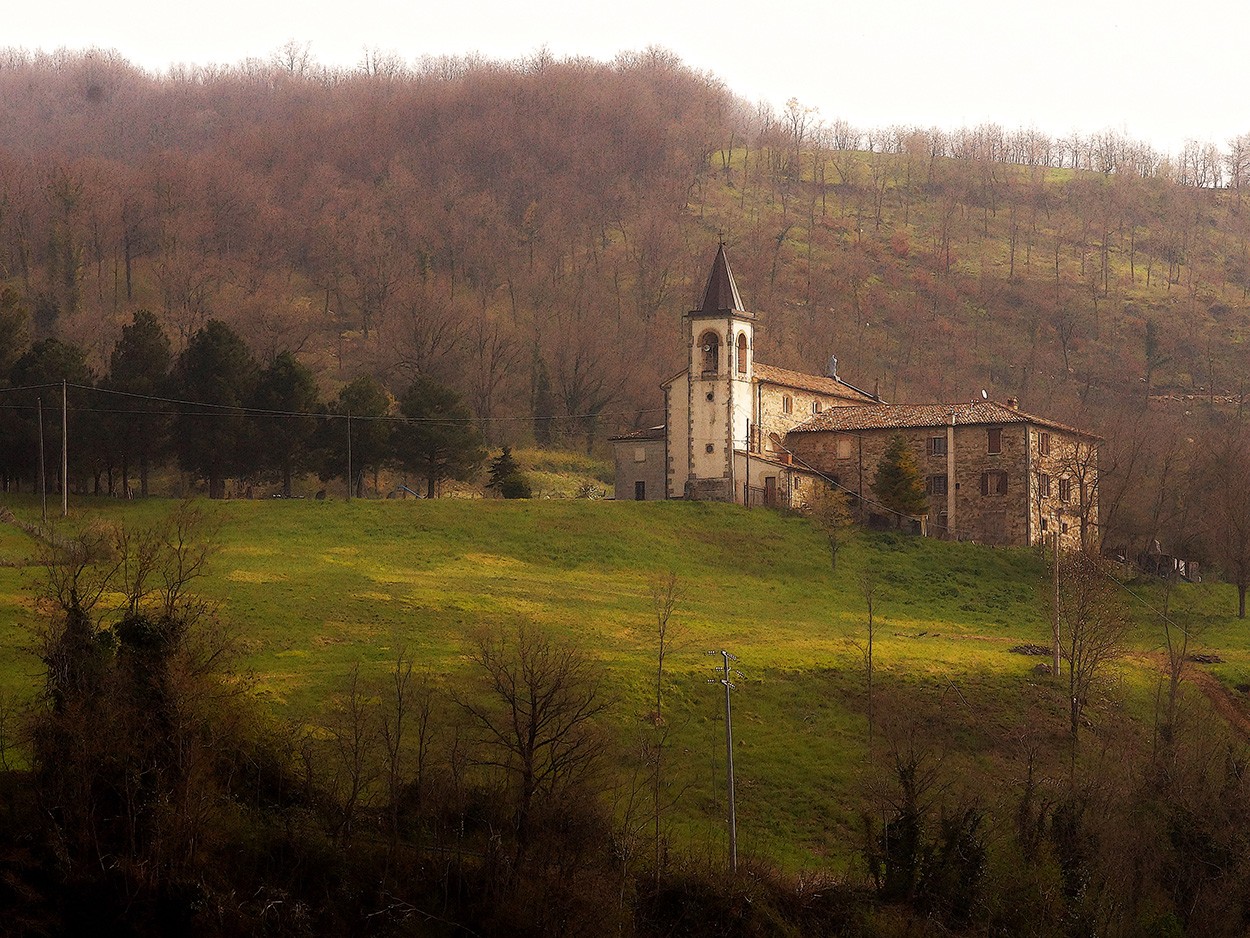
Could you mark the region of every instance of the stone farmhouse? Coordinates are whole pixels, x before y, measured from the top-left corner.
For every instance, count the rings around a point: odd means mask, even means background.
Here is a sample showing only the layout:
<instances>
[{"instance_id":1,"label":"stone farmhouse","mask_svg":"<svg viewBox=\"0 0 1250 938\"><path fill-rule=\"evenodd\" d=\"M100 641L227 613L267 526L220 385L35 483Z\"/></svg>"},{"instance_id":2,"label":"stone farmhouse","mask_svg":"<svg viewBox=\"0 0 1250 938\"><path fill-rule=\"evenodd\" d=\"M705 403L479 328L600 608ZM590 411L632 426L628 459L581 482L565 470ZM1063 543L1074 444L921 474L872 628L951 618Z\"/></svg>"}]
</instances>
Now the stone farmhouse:
<instances>
[{"instance_id":1,"label":"stone farmhouse","mask_svg":"<svg viewBox=\"0 0 1250 938\"><path fill-rule=\"evenodd\" d=\"M801 508L812 503L832 486L847 492L866 520L890 523L889 512L873 500L872 483L881 455L894 435L905 438L925 479L930 509L924 518L906 519L909 526L937 536L1004 545L1033 544L1056 532L1065 546L1091 545L1097 530L1097 436L1019 410L1016 401L910 405L891 405L837 377L835 359L824 376L802 374L753 360L757 318L743 307L722 243L716 255L700 307L682 317L687 366L663 384L666 423L614 437L617 497L644 500L678 498L730 501L740 504Z\"/></svg>"}]
</instances>

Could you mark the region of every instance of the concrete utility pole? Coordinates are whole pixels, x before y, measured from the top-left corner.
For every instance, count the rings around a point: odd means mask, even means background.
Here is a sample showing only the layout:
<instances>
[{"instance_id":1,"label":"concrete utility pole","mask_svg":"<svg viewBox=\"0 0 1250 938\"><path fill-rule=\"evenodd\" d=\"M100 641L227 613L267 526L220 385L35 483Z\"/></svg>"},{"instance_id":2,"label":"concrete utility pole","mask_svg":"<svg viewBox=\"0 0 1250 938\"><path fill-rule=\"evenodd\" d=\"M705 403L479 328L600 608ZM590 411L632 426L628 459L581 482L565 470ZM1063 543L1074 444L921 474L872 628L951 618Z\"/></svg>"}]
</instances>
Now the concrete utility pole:
<instances>
[{"instance_id":1,"label":"concrete utility pole","mask_svg":"<svg viewBox=\"0 0 1250 938\"><path fill-rule=\"evenodd\" d=\"M67 442L68 438L67 427L67 384L64 378L62 384L62 438L61 483L62 505L62 517L66 517L68 513L68 480L67 469L68 465Z\"/></svg>"},{"instance_id":2,"label":"concrete utility pole","mask_svg":"<svg viewBox=\"0 0 1250 938\"><path fill-rule=\"evenodd\" d=\"M43 430L42 400L40 396L37 398L38 414L39 467L41 505L41 516L43 523L47 521L46 475Z\"/></svg>"},{"instance_id":3,"label":"concrete utility pole","mask_svg":"<svg viewBox=\"0 0 1250 938\"><path fill-rule=\"evenodd\" d=\"M752 432L751 421L747 420L747 437L745 455L745 471L744 494L744 507L750 508L750 472L751 436Z\"/></svg>"},{"instance_id":4,"label":"concrete utility pole","mask_svg":"<svg viewBox=\"0 0 1250 938\"><path fill-rule=\"evenodd\" d=\"M708 652L709 655L722 655L723 666L719 669L723 676L717 679L709 680L709 683L722 683L725 689L725 724L728 822L729 840L729 856L731 872L737 873L736 814L734 783L731 699L731 692L736 686L730 681L731 671L730 662L739 660L726 650Z\"/></svg>"},{"instance_id":5,"label":"concrete utility pole","mask_svg":"<svg viewBox=\"0 0 1250 938\"><path fill-rule=\"evenodd\" d=\"M1052 629L1053 633L1052 652L1052 674L1058 680L1060 668L1060 578L1059 555L1059 532L1055 531L1051 534L1053 569L1053 610Z\"/></svg>"}]
</instances>

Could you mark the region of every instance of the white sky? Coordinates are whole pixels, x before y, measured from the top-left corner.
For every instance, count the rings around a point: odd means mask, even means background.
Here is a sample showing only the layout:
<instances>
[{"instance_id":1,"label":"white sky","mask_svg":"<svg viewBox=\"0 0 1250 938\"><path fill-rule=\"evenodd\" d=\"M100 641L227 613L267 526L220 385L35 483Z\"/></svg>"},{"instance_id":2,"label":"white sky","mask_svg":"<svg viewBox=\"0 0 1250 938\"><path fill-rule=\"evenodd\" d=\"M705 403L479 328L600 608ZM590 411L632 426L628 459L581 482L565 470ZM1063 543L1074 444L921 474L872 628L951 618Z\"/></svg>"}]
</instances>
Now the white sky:
<instances>
[{"instance_id":1,"label":"white sky","mask_svg":"<svg viewBox=\"0 0 1250 938\"><path fill-rule=\"evenodd\" d=\"M712 71L741 96L780 105L791 97L818 108L823 119L843 118L863 127L905 122L952 128L993 120L1009 128L1031 125L1053 135L1112 128L1171 152L1190 138L1218 143L1250 129L1250 112L1245 103L1250 80L1250 4L1237 0L812 0L695 3L684 0L622 0L617 4L538 0L224 0L195 4L166 0L48 0L38 4L9 1L0 19L0 44L35 49L111 47L142 67L162 71L170 62L233 63L247 57L266 58L288 40L309 41L318 62L346 66L359 62L366 47L408 58L477 52L493 58L521 58L545 44L558 56L577 54L608 60L619 51L661 45L677 53L689 66Z\"/></svg>"}]
</instances>

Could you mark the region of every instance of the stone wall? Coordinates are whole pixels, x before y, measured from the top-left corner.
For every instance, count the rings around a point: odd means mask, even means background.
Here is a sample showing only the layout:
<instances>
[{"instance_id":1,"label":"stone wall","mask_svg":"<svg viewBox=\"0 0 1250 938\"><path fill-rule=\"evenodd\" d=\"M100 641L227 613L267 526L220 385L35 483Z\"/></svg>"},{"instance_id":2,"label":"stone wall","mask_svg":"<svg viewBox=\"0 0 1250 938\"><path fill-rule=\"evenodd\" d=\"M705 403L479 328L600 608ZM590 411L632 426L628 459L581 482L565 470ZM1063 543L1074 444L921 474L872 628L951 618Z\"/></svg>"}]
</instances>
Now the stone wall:
<instances>
[{"instance_id":1,"label":"stone wall","mask_svg":"<svg viewBox=\"0 0 1250 938\"><path fill-rule=\"evenodd\" d=\"M1021 423L885 430L873 429L850 432L821 431L790 434L785 443L802 461L836 479L842 486L865 499L865 511L888 516L873 504L872 484L876 469L892 437L897 433L905 439L930 490L927 526L930 534L999 545L1036 543L1057 524L1067 526L1061 535L1064 546L1075 547L1081 543L1079 517L1084 512L1087 532L1096 531L1096 451L1093 444L1062 432ZM1006 492L1000 494L993 483L983 495L983 479L987 473L1006 473ZM990 430L1000 430L1001 444L999 453L989 452ZM1059 479L1072 481L1069 501L1059 500ZM1081 512L1079 475L1084 475L1088 511ZM1039 453L1040 432L1049 433L1050 455ZM1050 476L1050 496L1041 495L1042 473ZM1047 532L1041 530L1043 517L1047 520Z\"/></svg>"},{"instance_id":2,"label":"stone wall","mask_svg":"<svg viewBox=\"0 0 1250 938\"><path fill-rule=\"evenodd\" d=\"M616 491L614 496L618 500L632 500L636 498L637 484L642 482L645 500L663 500L666 496L667 476L665 455L665 440L661 439L627 439L614 441Z\"/></svg>"},{"instance_id":3,"label":"stone wall","mask_svg":"<svg viewBox=\"0 0 1250 938\"><path fill-rule=\"evenodd\" d=\"M785 388L774 384L761 382L757 387L759 398L755 421L762 430L762 446L768 448L768 433L774 433L783 436L790 430L814 416L813 404L819 403L822 411L849 404L846 400L830 395L794 388ZM791 409L788 414L785 410L785 398L787 394L791 399Z\"/></svg>"}]
</instances>

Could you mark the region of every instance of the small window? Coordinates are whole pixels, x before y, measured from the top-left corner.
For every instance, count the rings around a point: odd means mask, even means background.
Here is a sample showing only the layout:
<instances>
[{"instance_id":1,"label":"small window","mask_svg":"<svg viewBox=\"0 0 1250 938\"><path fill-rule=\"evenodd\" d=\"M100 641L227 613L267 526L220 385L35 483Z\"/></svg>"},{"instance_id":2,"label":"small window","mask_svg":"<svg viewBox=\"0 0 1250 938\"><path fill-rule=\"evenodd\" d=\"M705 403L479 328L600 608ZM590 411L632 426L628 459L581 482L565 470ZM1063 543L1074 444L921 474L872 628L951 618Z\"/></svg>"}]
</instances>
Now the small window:
<instances>
[{"instance_id":1,"label":"small window","mask_svg":"<svg viewBox=\"0 0 1250 938\"><path fill-rule=\"evenodd\" d=\"M1050 434L1047 432L1039 432L1038 445L1039 454L1045 456L1050 454Z\"/></svg>"},{"instance_id":2,"label":"small window","mask_svg":"<svg viewBox=\"0 0 1250 938\"><path fill-rule=\"evenodd\" d=\"M946 531L949 526L949 519L947 510L944 508L939 510L937 517L937 526L939 530Z\"/></svg>"},{"instance_id":3,"label":"small window","mask_svg":"<svg viewBox=\"0 0 1250 938\"><path fill-rule=\"evenodd\" d=\"M1039 491L1040 497L1049 497L1051 494L1051 479L1049 475L1045 473L1041 473L1039 479Z\"/></svg>"},{"instance_id":4,"label":"small window","mask_svg":"<svg viewBox=\"0 0 1250 938\"><path fill-rule=\"evenodd\" d=\"M747 372L747 357L748 353L747 340L745 333L740 333L737 342L737 373L744 376Z\"/></svg>"},{"instance_id":5,"label":"small window","mask_svg":"<svg viewBox=\"0 0 1250 938\"><path fill-rule=\"evenodd\" d=\"M1048 529L1048 521L1046 518L1042 518L1040 522L1040 530L1045 533Z\"/></svg>"},{"instance_id":6,"label":"small window","mask_svg":"<svg viewBox=\"0 0 1250 938\"><path fill-rule=\"evenodd\" d=\"M944 436L936 436L929 438L928 453L931 456L943 456L947 455L947 438Z\"/></svg>"},{"instance_id":7,"label":"small window","mask_svg":"<svg viewBox=\"0 0 1250 938\"><path fill-rule=\"evenodd\" d=\"M1061 522L1061 534L1068 534L1068 522Z\"/></svg>"},{"instance_id":8,"label":"small window","mask_svg":"<svg viewBox=\"0 0 1250 938\"><path fill-rule=\"evenodd\" d=\"M1058 482L1058 497L1061 502L1068 502L1071 498L1071 480L1062 477Z\"/></svg>"},{"instance_id":9,"label":"small window","mask_svg":"<svg viewBox=\"0 0 1250 938\"><path fill-rule=\"evenodd\" d=\"M707 454L711 454L715 452L715 445L710 443L705 445L705 451Z\"/></svg>"},{"instance_id":10,"label":"small window","mask_svg":"<svg viewBox=\"0 0 1250 938\"><path fill-rule=\"evenodd\" d=\"M782 404L783 413L790 414L793 412L793 399L790 394L783 395Z\"/></svg>"},{"instance_id":11,"label":"small window","mask_svg":"<svg viewBox=\"0 0 1250 938\"><path fill-rule=\"evenodd\" d=\"M635 481L635 500L642 501L646 499L645 490L645 481Z\"/></svg>"},{"instance_id":12,"label":"small window","mask_svg":"<svg viewBox=\"0 0 1250 938\"><path fill-rule=\"evenodd\" d=\"M1001 454L1002 450L1002 428L996 427L992 427L987 429L987 453L991 455Z\"/></svg>"},{"instance_id":13,"label":"small window","mask_svg":"<svg viewBox=\"0 0 1250 938\"><path fill-rule=\"evenodd\" d=\"M634 447L633 461L636 463L641 463L646 461L646 449L643 447Z\"/></svg>"},{"instance_id":14,"label":"small window","mask_svg":"<svg viewBox=\"0 0 1250 938\"><path fill-rule=\"evenodd\" d=\"M836 439L836 456L840 459L848 459L852 457L853 453L853 440L851 436L841 435Z\"/></svg>"},{"instance_id":15,"label":"small window","mask_svg":"<svg viewBox=\"0 0 1250 938\"><path fill-rule=\"evenodd\" d=\"M928 494L936 496L943 496L947 494L948 488L948 480L946 474L936 474L928 477L927 481L926 490Z\"/></svg>"},{"instance_id":16,"label":"small window","mask_svg":"<svg viewBox=\"0 0 1250 938\"><path fill-rule=\"evenodd\" d=\"M990 470L982 473L981 480L981 495L986 496L1001 496L1007 494L1007 472L1000 470Z\"/></svg>"},{"instance_id":17,"label":"small window","mask_svg":"<svg viewBox=\"0 0 1250 938\"><path fill-rule=\"evenodd\" d=\"M816 400L811 403L811 413L815 415L821 413L821 401Z\"/></svg>"}]
</instances>

